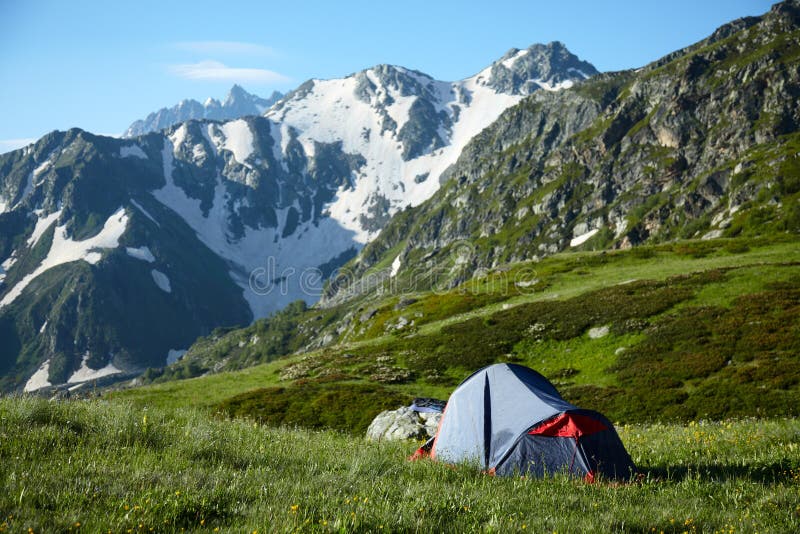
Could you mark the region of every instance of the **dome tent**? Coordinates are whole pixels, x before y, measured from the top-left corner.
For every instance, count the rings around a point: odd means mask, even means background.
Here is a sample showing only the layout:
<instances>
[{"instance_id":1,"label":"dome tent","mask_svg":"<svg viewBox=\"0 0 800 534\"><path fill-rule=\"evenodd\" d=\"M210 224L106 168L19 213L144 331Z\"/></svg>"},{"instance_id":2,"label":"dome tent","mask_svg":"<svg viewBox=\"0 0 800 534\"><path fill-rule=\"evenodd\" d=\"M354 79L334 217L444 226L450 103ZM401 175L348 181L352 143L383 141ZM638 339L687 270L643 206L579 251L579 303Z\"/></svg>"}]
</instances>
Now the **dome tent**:
<instances>
[{"instance_id":1,"label":"dome tent","mask_svg":"<svg viewBox=\"0 0 800 534\"><path fill-rule=\"evenodd\" d=\"M591 482L598 475L613 479L628 479L635 473L635 467L611 423L598 412L580 409L564 400L552 384L540 374L526 367L513 364L495 364L477 371L458 386L449 399L438 431L430 448L430 457L448 463L475 462L491 473L499 475L525 474L535 476L564 472L584 477Z\"/></svg>"}]
</instances>

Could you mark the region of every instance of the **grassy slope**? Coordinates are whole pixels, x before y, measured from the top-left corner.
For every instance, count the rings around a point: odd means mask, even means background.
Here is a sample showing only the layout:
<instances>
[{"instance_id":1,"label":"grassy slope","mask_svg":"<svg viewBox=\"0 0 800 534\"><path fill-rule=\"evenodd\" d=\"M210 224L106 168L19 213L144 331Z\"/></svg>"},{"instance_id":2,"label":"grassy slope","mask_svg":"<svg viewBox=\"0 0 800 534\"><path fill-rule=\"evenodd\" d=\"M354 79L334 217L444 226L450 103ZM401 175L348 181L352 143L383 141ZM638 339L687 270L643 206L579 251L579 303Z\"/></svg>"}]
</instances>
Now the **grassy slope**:
<instances>
[{"instance_id":1,"label":"grassy slope","mask_svg":"<svg viewBox=\"0 0 800 534\"><path fill-rule=\"evenodd\" d=\"M467 466L454 468L428 461L409 463L404 458L417 446L412 443L368 443L336 433L268 428L239 421L221 421L195 411L142 410L128 403L95 401L50 402L34 398L0 399L0 531L19 532L174 532L185 531L270 532L308 531L501 532L530 530L540 532L638 531L693 532L797 532L800 525L800 421L793 419L676 425L636 425L621 427L619 433L644 476L642 483L618 486L602 483L590 485L560 476L547 480L488 477Z\"/></svg>"},{"instance_id":2,"label":"grassy slope","mask_svg":"<svg viewBox=\"0 0 800 534\"><path fill-rule=\"evenodd\" d=\"M651 392L652 386L613 368L631 349L634 356L663 338L667 327L699 310L714 309L716 314L738 315L742 296L766 292L768 303L785 315L775 318L769 308L751 321L777 320L776 328L785 335L751 351L764 359L739 362L736 351L750 350L741 343L732 342L731 369L770 368L798 378L797 353L789 350L800 342L796 291L779 291L776 287L800 288L800 248L796 240L726 240L685 242L604 254L585 252L561 254L537 263L516 264L449 292L416 294L417 302L396 310L397 295L358 304L360 308L377 310L367 323L354 322L333 347L241 370L113 393L141 405L222 407L237 415L245 414L275 422L276 406L268 399L278 391L260 388L282 387L281 396L297 391L297 402L301 402L300 389L350 383L379 385L388 392L446 398L455 385L478 366L495 361L520 361L544 373L573 401L606 411L615 420L639 421L664 414L663 406L640 405L633 414L624 404L638 392ZM743 394L769 384L764 376L746 376L715 368L668 383L663 396L665 402L679 392L701 391L707 385L726 386L744 380ZM678 367L693 353L707 351L706 336L726 336L726 332L698 333L680 346L658 349L678 354ZM766 412L774 415L790 413L800 396L795 382L774 389L784 396L770 402L787 402ZM714 417L741 416L758 412L733 397L727 412L715 413ZM389 334L385 328L402 316L415 318L420 324ZM668 413L667 419L687 419L704 416L688 403L685 411ZM528 328L550 316L550 330L539 336L529 333ZM590 339L589 327L611 325L611 333L599 339ZM343 400L328 390L327 408L335 411ZM533 290L516 288L513 281L539 279ZM347 404L352 409L379 411L379 406ZM709 317L706 326L714 328L714 317ZM692 277L680 277L687 273L702 273ZM783 358L777 365L767 359ZM362 428L339 428L361 432ZM303 424L302 418L288 421Z\"/></svg>"}]
</instances>

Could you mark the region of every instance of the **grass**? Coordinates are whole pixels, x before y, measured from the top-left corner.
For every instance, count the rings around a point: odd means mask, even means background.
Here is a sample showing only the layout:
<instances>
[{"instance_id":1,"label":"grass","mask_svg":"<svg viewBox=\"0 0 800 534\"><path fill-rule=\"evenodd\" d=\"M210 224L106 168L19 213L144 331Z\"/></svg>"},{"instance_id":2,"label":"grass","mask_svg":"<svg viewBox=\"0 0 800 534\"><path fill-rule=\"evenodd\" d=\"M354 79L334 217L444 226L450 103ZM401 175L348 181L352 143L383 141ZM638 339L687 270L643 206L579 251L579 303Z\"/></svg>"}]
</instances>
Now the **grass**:
<instances>
[{"instance_id":1,"label":"grass","mask_svg":"<svg viewBox=\"0 0 800 534\"><path fill-rule=\"evenodd\" d=\"M405 459L417 445L413 443L371 443L333 432L270 428L242 420L221 420L193 410L143 410L124 402L88 401L51 402L33 398L0 399L0 531L17 532L382 532L509 532L661 531L668 532L791 532L800 530L800 421L793 419L692 422L686 425L626 425L617 429L643 476L642 482L628 485L589 484L563 476L541 479L487 477L470 466L448 466L429 461L409 462Z\"/></svg>"}]
</instances>

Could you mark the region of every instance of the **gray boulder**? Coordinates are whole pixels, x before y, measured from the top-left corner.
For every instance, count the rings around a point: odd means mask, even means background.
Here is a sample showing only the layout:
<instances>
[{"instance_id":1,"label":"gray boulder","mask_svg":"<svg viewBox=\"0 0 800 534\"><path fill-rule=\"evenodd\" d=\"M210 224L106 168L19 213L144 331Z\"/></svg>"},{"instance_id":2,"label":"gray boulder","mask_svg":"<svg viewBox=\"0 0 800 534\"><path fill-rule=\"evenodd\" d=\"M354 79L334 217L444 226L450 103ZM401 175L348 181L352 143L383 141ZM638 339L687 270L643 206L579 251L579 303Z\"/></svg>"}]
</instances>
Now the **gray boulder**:
<instances>
[{"instance_id":1,"label":"gray boulder","mask_svg":"<svg viewBox=\"0 0 800 534\"><path fill-rule=\"evenodd\" d=\"M442 413L420 413L413 410L409 407L403 407L396 410L388 410L380 413L372 422L367 430L367 439L374 441L409 439L426 439L435 435Z\"/></svg>"}]
</instances>

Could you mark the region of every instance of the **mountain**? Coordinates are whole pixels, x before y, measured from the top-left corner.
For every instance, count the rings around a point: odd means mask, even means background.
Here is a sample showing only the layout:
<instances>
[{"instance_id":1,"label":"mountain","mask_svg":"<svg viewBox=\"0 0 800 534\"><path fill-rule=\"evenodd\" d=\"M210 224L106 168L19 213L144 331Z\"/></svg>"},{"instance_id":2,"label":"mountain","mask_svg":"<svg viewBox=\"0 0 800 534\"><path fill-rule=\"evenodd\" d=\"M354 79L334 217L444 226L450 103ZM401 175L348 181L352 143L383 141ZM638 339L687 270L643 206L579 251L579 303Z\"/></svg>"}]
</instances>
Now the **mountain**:
<instances>
[{"instance_id":1,"label":"mountain","mask_svg":"<svg viewBox=\"0 0 800 534\"><path fill-rule=\"evenodd\" d=\"M380 65L338 80L310 80L260 116L249 116L230 121L191 120L134 138L112 139L77 130L51 133L29 147L0 156L0 338L0 390L36 389L117 379L174 361L196 338L222 326L242 325L286 307L293 300L317 301L325 278L359 251L397 211L424 201L438 190L441 176L471 137L529 94L562 89L597 72L573 56L559 42L512 52L474 76L455 83L437 81L426 75L400 67Z\"/></svg>"},{"instance_id":2,"label":"mountain","mask_svg":"<svg viewBox=\"0 0 800 534\"><path fill-rule=\"evenodd\" d=\"M136 382L163 381L209 374L201 379L124 392L123 398L174 405L199 402L207 408L274 424L336 426L341 419L324 415L326 407L348 405L348 416L370 418L376 409L369 396L408 394L444 398L474 370L498 361L527 364L555 380L569 402L598 409L616 421L721 419L752 416L792 416L800 398L800 92L800 2L784 2L763 16L733 21L703 41L637 70L598 75L562 93L534 93L512 108L470 142L444 177L445 183L429 200L398 212L384 228L330 283L324 301L309 309L300 302L242 329L219 330L198 340L179 363L145 372Z\"/></svg>"},{"instance_id":3,"label":"mountain","mask_svg":"<svg viewBox=\"0 0 800 534\"><path fill-rule=\"evenodd\" d=\"M252 115L260 115L284 96L281 92L274 91L270 97L265 99L249 93L238 85L234 85L223 102L209 97L204 103L191 99L186 99L171 108L164 108L149 114L146 119L134 121L124 133L123 137L130 138L165 129L180 123L195 119L230 120Z\"/></svg>"},{"instance_id":4,"label":"mountain","mask_svg":"<svg viewBox=\"0 0 800 534\"><path fill-rule=\"evenodd\" d=\"M329 214L344 228L353 232L355 239L362 244L372 239L393 214L404 207L421 203L439 188L441 175L457 158L465 144L498 117L501 112L532 93L558 91L597 73L594 67L573 55L558 41L546 45L536 44L525 50L512 49L502 58L472 77L456 82L441 82L419 72L388 65L380 65L338 80L310 80L289 94L266 113L266 117L280 125L274 135L280 138L281 150L285 152L289 140L296 138L307 153L314 154L314 143L340 143L343 153L357 155L359 162L350 185L338 192L337 197L328 207Z\"/></svg>"},{"instance_id":5,"label":"mountain","mask_svg":"<svg viewBox=\"0 0 800 534\"><path fill-rule=\"evenodd\" d=\"M400 292L439 286L451 287L487 270L516 261L535 259L564 250L628 248L643 243L657 243L682 238L712 238L800 231L800 68L800 8L795 1L777 4L766 16L741 19L720 28L710 38L637 70L599 75L570 90L554 93L538 92L507 111L469 143L447 173L448 181L427 202L399 214L341 271L322 303L328 306L387 285Z\"/></svg>"}]
</instances>

